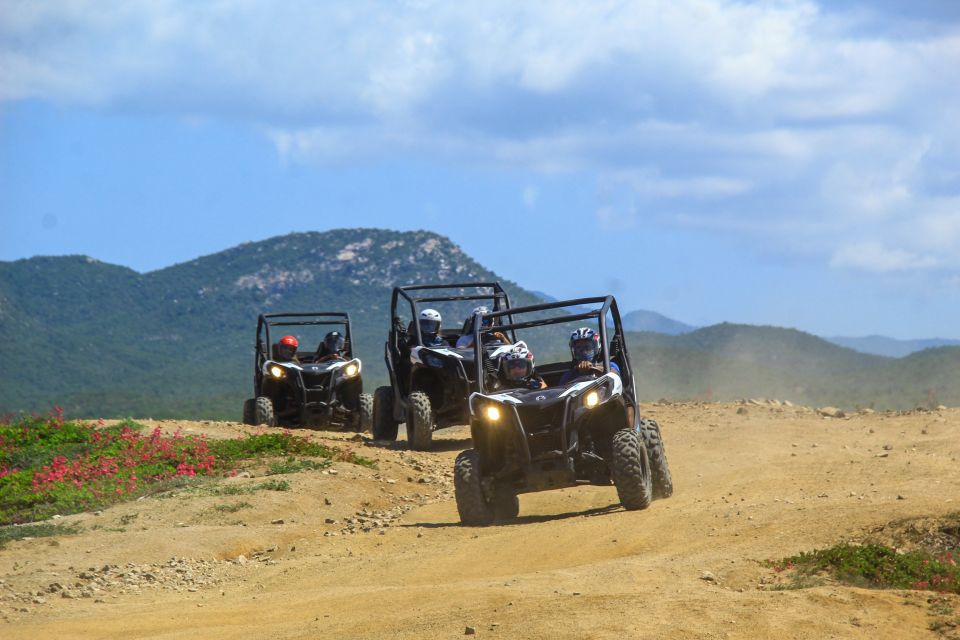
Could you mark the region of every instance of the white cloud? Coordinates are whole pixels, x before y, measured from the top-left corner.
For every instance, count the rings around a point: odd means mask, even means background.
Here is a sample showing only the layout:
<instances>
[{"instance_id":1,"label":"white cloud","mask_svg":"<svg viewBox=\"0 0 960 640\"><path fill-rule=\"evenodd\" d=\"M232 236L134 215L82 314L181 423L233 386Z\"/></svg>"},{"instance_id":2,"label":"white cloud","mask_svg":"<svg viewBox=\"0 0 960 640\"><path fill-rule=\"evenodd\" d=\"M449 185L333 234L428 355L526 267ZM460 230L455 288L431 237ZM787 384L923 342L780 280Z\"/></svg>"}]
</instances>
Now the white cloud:
<instances>
[{"instance_id":1,"label":"white cloud","mask_svg":"<svg viewBox=\"0 0 960 640\"><path fill-rule=\"evenodd\" d=\"M607 179L610 184L617 184L629 187L634 193L644 197L661 198L707 199L728 197L743 194L749 191L751 187L750 183L743 179L722 176L664 177L655 166L631 171L614 171L609 174Z\"/></svg>"},{"instance_id":2,"label":"white cloud","mask_svg":"<svg viewBox=\"0 0 960 640\"><path fill-rule=\"evenodd\" d=\"M876 241L864 241L842 246L835 252L831 261L831 266L842 267L847 267L860 270L876 272L886 272L927 269L937 266L937 260L930 256L916 255L901 249L889 248Z\"/></svg>"},{"instance_id":3,"label":"white cloud","mask_svg":"<svg viewBox=\"0 0 960 640\"><path fill-rule=\"evenodd\" d=\"M305 0L195 3L184 0L135 1L110 4L84 0L49 3L8 0L0 14L0 101L38 100L109 110L151 110L197 121L227 117L263 131L285 162L344 163L412 155L442 163L476 164L549 173L579 171L596 177L596 216L603 229L634 225L639 211L656 211L659 222L755 237L843 268L890 272L956 264L959 255L960 131L960 28L950 13L925 18L915 6L903 11L863 3L844 13L835 3L806 0L748 3L725 0L602 1L591 3L494 1L453 3L435 1L318 3ZM536 206L538 192L523 190L524 206Z\"/></svg>"}]
</instances>

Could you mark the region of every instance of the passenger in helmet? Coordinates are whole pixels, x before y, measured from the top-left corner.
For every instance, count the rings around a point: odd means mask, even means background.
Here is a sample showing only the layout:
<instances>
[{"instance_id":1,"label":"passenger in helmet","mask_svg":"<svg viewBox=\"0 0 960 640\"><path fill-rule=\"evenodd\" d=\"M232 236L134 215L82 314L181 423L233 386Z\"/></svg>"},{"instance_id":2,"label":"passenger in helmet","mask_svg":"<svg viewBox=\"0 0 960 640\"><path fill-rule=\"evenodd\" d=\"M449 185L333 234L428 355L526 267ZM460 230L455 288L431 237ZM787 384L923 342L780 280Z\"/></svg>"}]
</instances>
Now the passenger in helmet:
<instances>
[{"instance_id":1,"label":"passenger in helmet","mask_svg":"<svg viewBox=\"0 0 960 640\"><path fill-rule=\"evenodd\" d=\"M476 313L485 314L489 313L489 309L485 306L479 306L473 310L470 316L465 320L463 333L458 339L456 343L456 348L469 348L473 346L473 324ZM505 334L499 331L490 331L482 333L482 340L485 344L489 342L498 341L505 345L510 343ZM493 319L487 318L483 320L483 328L486 329L493 325Z\"/></svg>"},{"instance_id":2,"label":"passenger in helmet","mask_svg":"<svg viewBox=\"0 0 960 640\"><path fill-rule=\"evenodd\" d=\"M578 377L587 376L597 377L605 373L602 362L598 363L601 353L599 334L591 328L583 327L573 332L570 337L569 344L572 360L570 369L564 373L558 384L563 386ZM614 362L610 362L611 371L619 375L620 371L619 366Z\"/></svg>"},{"instance_id":3,"label":"passenger in helmet","mask_svg":"<svg viewBox=\"0 0 960 640\"><path fill-rule=\"evenodd\" d=\"M432 347L443 346L447 344L440 334L441 324L442 319L440 313L433 309L425 309L420 312L418 321L424 346Z\"/></svg>"},{"instance_id":4,"label":"passenger in helmet","mask_svg":"<svg viewBox=\"0 0 960 640\"><path fill-rule=\"evenodd\" d=\"M331 331L325 336L323 341L317 351L318 357L316 362L322 362L332 360L345 360L343 353L345 345L345 337L339 331Z\"/></svg>"},{"instance_id":5,"label":"passenger in helmet","mask_svg":"<svg viewBox=\"0 0 960 640\"><path fill-rule=\"evenodd\" d=\"M546 388L547 384L540 376L536 375L534 356L525 343L521 341L513 345L510 351L501 357L499 373L499 377L502 387L512 389L529 389L533 390Z\"/></svg>"},{"instance_id":6,"label":"passenger in helmet","mask_svg":"<svg viewBox=\"0 0 960 640\"><path fill-rule=\"evenodd\" d=\"M281 338L274 349L274 359L278 362L287 362L298 363L299 361L296 355L298 346L298 340L293 335L286 335Z\"/></svg>"}]
</instances>

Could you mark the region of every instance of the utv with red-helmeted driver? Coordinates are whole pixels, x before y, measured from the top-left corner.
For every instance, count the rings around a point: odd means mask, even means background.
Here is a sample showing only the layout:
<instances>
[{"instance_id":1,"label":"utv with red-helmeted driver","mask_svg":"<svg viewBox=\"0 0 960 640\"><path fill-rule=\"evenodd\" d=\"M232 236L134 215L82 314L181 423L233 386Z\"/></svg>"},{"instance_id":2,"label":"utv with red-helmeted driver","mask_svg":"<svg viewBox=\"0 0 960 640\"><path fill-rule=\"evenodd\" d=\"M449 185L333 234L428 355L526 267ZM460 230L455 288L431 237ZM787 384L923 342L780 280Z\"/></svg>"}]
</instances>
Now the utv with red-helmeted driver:
<instances>
[{"instance_id":1,"label":"utv with red-helmeted driver","mask_svg":"<svg viewBox=\"0 0 960 640\"><path fill-rule=\"evenodd\" d=\"M309 313L274 313L259 315L256 335L254 381L254 397L244 401L242 422L253 425L282 426L315 426L352 429L361 431L370 429L373 400L371 395L363 393L362 361L354 356L350 318L348 314L340 312L313 312ZM278 332L285 334L273 343ZM317 344L315 350L302 347Z\"/></svg>"}]
</instances>

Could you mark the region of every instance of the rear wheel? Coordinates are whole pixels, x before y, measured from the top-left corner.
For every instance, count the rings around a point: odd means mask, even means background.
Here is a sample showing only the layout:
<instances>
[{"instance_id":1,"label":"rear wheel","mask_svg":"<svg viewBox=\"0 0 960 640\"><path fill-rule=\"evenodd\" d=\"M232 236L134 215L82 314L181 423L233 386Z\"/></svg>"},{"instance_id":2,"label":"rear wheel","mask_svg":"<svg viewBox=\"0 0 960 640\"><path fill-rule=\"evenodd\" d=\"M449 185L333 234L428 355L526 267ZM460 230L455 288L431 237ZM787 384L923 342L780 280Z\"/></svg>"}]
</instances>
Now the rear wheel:
<instances>
[{"instance_id":1,"label":"rear wheel","mask_svg":"<svg viewBox=\"0 0 960 640\"><path fill-rule=\"evenodd\" d=\"M256 424L255 419L255 401L254 397L249 399L245 400L243 404L242 419L243 424L250 425Z\"/></svg>"},{"instance_id":2,"label":"rear wheel","mask_svg":"<svg viewBox=\"0 0 960 640\"><path fill-rule=\"evenodd\" d=\"M273 403L270 398L264 397L259 397L255 399L254 414L254 424L259 425L276 426Z\"/></svg>"},{"instance_id":3,"label":"rear wheel","mask_svg":"<svg viewBox=\"0 0 960 640\"><path fill-rule=\"evenodd\" d=\"M498 487L495 492L492 504L496 520L509 520L517 517L519 513L519 500L517 494L508 488L504 487Z\"/></svg>"},{"instance_id":4,"label":"rear wheel","mask_svg":"<svg viewBox=\"0 0 960 640\"><path fill-rule=\"evenodd\" d=\"M354 421L358 432L370 431L372 422L374 401L373 396L369 394L360 394L357 413L357 417Z\"/></svg>"},{"instance_id":5,"label":"rear wheel","mask_svg":"<svg viewBox=\"0 0 960 640\"><path fill-rule=\"evenodd\" d=\"M414 450L427 451L431 449L433 427L432 406L429 397L426 393L417 391L410 394L408 400L408 411L407 430L409 447Z\"/></svg>"},{"instance_id":6,"label":"rear wheel","mask_svg":"<svg viewBox=\"0 0 960 640\"><path fill-rule=\"evenodd\" d=\"M372 411L372 432L375 439L380 440L394 441L397 437L399 424L394 418L393 406L394 398L393 388L389 386L384 386L376 389L373 396Z\"/></svg>"},{"instance_id":7,"label":"rear wheel","mask_svg":"<svg viewBox=\"0 0 960 640\"><path fill-rule=\"evenodd\" d=\"M480 468L480 460L478 452L473 449L462 451L456 458L454 469L454 483L456 504L461 521L464 525L479 526L491 524L495 516L494 507L486 501L482 490Z\"/></svg>"},{"instance_id":8,"label":"rear wheel","mask_svg":"<svg viewBox=\"0 0 960 640\"><path fill-rule=\"evenodd\" d=\"M622 505L628 510L639 510L647 508L652 500L652 482L650 465L646 448L642 439L634 428L623 428L613 434L610 466L611 474Z\"/></svg>"},{"instance_id":9,"label":"rear wheel","mask_svg":"<svg viewBox=\"0 0 960 640\"><path fill-rule=\"evenodd\" d=\"M654 499L667 498L671 496L673 492L672 478L668 465L659 426L655 420L649 419L640 419L641 435L647 450L651 470Z\"/></svg>"}]
</instances>

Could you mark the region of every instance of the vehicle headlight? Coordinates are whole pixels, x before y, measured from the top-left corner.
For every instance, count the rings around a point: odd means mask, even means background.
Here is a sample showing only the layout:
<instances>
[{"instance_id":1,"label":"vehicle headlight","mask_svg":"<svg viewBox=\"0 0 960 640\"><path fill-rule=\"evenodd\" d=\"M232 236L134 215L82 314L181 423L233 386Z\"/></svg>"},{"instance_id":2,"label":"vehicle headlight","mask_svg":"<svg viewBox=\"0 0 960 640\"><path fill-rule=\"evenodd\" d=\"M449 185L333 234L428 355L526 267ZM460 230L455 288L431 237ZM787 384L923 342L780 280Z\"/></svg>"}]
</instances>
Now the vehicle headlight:
<instances>
[{"instance_id":1,"label":"vehicle headlight","mask_svg":"<svg viewBox=\"0 0 960 640\"><path fill-rule=\"evenodd\" d=\"M598 405L600 401L600 395L598 390L593 390L584 395L584 406L587 408L592 408Z\"/></svg>"},{"instance_id":2,"label":"vehicle headlight","mask_svg":"<svg viewBox=\"0 0 960 640\"><path fill-rule=\"evenodd\" d=\"M494 422L499 420L501 416L501 412L500 408L494 405L487 405L484 411L484 414L487 420Z\"/></svg>"},{"instance_id":3,"label":"vehicle headlight","mask_svg":"<svg viewBox=\"0 0 960 640\"><path fill-rule=\"evenodd\" d=\"M281 378L284 374L284 370L280 367L275 365L271 365L269 369L270 374L275 378Z\"/></svg>"},{"instance_id":4,"label":"vehicle headlight","mask_svg":"<svg viewBox=\"0 0 960 640\"><path fill-rule=\"evenodd\" d=\"M428 354L424 358L425 363L429 366L435 368L443 368L444 364L442 360L438 357Z\"/></svg>"},{"instance_id":5,"label":"vehicle headlight","mask_svg":"<svg viewBox=\"0 0 960 640\"><path fill-rule=\"evenodd\" d=\"M359 366L355 363L348 363L344 368L344 376L349 378L355 376L359 371Z\"/></svg>"}]
</instances>

